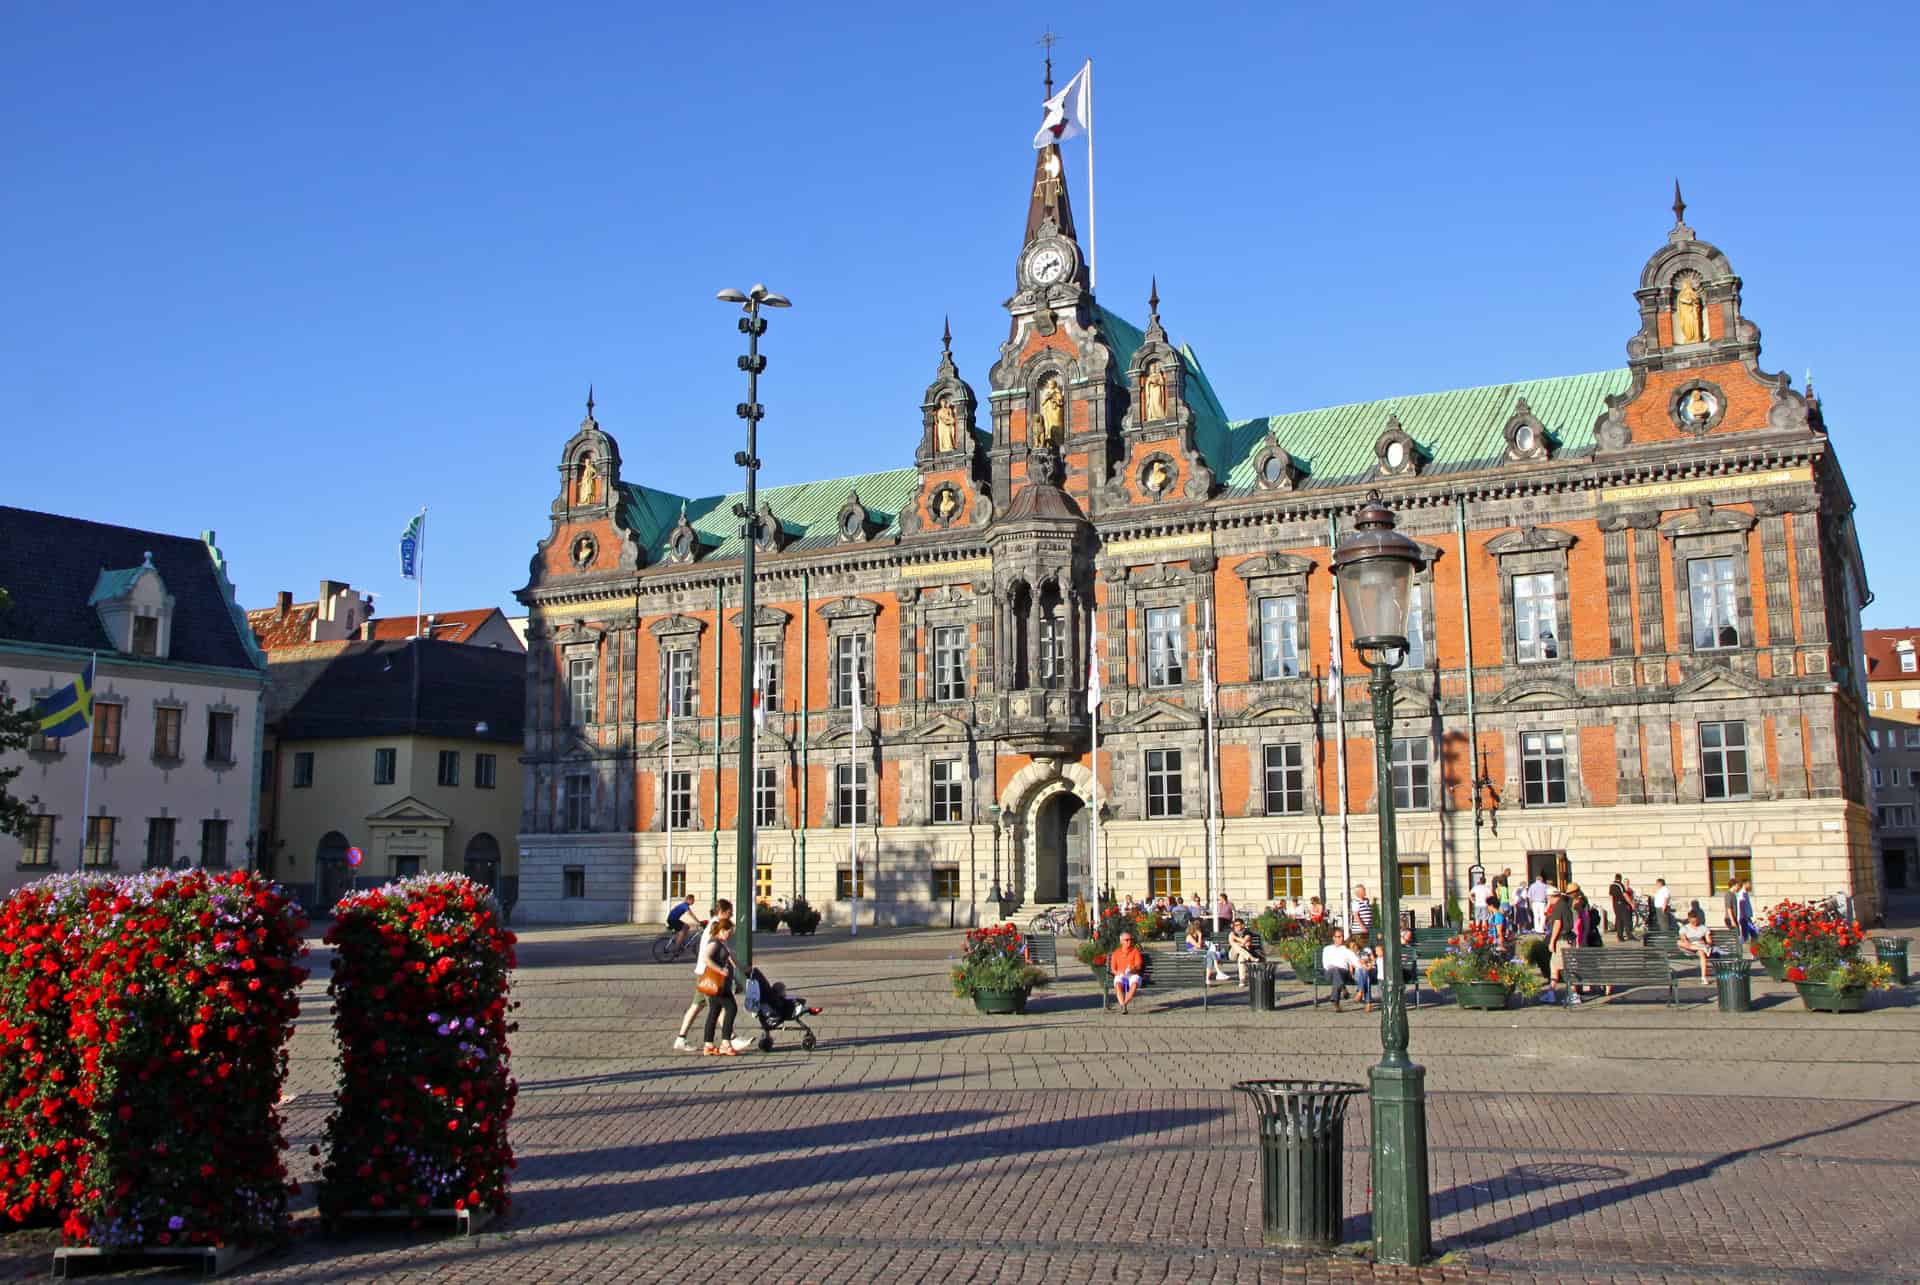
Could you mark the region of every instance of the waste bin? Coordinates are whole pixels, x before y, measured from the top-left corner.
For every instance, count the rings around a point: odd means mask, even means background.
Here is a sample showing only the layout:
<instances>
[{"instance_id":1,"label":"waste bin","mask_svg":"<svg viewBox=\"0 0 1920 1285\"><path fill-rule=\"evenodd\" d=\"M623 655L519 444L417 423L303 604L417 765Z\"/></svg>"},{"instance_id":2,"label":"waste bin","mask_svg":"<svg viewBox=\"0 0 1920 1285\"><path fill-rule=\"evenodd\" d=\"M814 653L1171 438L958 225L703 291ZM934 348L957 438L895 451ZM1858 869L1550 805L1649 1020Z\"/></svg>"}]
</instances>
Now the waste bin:
<instances>
[{"instance_id":1,"label":"waste bin","mask_svg":"<svg viewBox=\"0 0 1920 1285\"><path fill-rule=\"evenodd\" d=\"M1351 1099L1365 1091L1362 1085L1346 1082L1277 1079L1239 1082L1233 1088L1247 1096L1254 1106L1258 1127L1263 1235L1267 1244L1327 1248L1340 1243L1343 1220L1344 1119Z\"/></svg>"},{"instance_id":2,"label":"waste bin","mask_svg":"<svg viewBox=\"0 0 1920 1285\"><path fill-rule=\"evenodd\" d=\"M1750 962L1745 958L1724 957L1713 959L1713 966L1716 983L1719 1009L1724 1012L1750 1012L1751 1006Z\"/></svg>"},{"instance_id":3,"label":"waste bin","mask_svg":"<svg viewBox=\"0 0 1920 1285\"><path fill-rule=\"evenodd\" d=\"M1891 968L1898 984L1907 985L1910 978L1908 956L1909 938L1903 937L1883 936L1872 939L1879 961Z\"/></svg>"},{"instance_id":4,"label":"waste bin","mask_svg":"<svg viewBox=\"0 0 1920 1285\"><path fill-rule=\"evenodd\" d=\"M1276 965L1270 962L1262 962L1255 965L1251 973L1251 1009L1257 1012L1273 1012L1276 1008L1274 997L1276 982Z\"/></svg>"}]
</instances>

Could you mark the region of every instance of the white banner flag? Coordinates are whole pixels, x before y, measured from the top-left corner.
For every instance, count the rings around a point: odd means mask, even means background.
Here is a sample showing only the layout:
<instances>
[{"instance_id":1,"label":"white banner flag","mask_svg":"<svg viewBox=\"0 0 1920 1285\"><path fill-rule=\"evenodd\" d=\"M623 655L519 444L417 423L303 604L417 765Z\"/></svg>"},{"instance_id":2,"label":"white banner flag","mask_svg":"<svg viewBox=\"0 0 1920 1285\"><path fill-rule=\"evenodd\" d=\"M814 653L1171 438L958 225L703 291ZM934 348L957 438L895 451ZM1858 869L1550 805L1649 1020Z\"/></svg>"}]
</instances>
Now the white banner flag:
<instances>
[{"instance_id":1,"label":"white banner flag","mask_svg":"<svg viewBox=\"0 0 1920 1285\"><path fill-rule=\"evenodd\" d=\"M1045 101L1043 123L1034 137L1035 150L1085 134L1088 128L1088 100L1090 69L1090 61L1055 96Z\"/></svg>"}]
</instances>

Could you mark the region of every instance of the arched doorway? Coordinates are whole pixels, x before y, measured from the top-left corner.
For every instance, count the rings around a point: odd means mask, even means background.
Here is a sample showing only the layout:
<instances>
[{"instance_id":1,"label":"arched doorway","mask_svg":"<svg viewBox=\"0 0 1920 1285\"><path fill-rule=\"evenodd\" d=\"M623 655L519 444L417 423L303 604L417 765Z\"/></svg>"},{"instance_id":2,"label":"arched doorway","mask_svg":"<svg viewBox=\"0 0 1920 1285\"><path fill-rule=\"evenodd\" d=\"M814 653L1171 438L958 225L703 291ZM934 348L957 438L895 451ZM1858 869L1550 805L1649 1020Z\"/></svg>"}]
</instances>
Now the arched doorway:
<instances>
[{"instance_id":1,"label":"arched doorway","mask_svg":"<svg viewBox=\"0 0 1920 1285\"><path fill-rule=\"evenodd\" d=\"M1043 802L1035 815L1034 853L1035 857L1035 903L1050 904L1068 900L1084 869L1087 823L1084 804L1077 794L1069 790L1063 790Z\"/></svg>"},{"instance_id":2,"label":"arched doorway","mask_svg":"<svg viewBox=\"0 0 1920 1285\"><path fill-rule=\"evenodd\" d=\"M466 846L463 865L466 876L491 888L496 886L500 870L500 850L497 841L490 834L482 832L471 837Z\"/></svg>"},{"instance_id":3,"label":"arched doorway","mask_svg":"<svg viewBox=\"0 0 1920 1285\"><path fill-rule=\"evenodd\" d=\"M316 854L316 911L323 915L331 915L333 906L351 887L352 869L347 863L347 852L351 845L346 837L338 831L330 831L320 841Z\"/></svg>"}]
</instances>

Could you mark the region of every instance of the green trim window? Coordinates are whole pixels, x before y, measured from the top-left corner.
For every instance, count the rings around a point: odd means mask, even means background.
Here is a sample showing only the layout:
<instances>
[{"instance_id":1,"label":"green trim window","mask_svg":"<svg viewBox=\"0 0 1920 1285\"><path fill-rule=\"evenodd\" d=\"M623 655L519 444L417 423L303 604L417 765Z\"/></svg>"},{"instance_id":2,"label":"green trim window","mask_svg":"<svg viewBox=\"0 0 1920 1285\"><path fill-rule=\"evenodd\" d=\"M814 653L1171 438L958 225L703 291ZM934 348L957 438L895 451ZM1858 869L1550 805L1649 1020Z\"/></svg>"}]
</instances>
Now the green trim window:
<instances>
[{"instance_id":1,"label":"green trim window","mask_svg":"<svg viewBox=\"0 0 1920 1285\"><path fill-rule=\"evenodd\" d=\"M373 783L377 785L391 785L395 783L397 772L397 749L391 747L375 748L374 756ZM296 783L298 783L298 762L296 758ZM311 765L309 761L309 784L311 775ZM311 760L311 754L304 756Z\"/></svg>"},{"instance_id":2,"label":"green trim window","mask_svg":"<svg viewBox=\"0 0 1920 1285\"><path fill-rule=\"evenodd\" d=\"M438 752L437 761L437 784L442 787L458 787L460 779L460 755L458 751L443 750Z\"/></svg>"},{"instance_id":3,"label":"green trim window","mask_svg":"<svg viewBox=\"0 0 1920 1285\"><path fill-rule=\"evenodd\" d=\"M150 869L164 869L172 865L177 829L177 819L168 817L149 818L145 860L145 866Z\"/></svg>"},{"instance_id":4,"label":"green trim window","mask_svg":"<svg viewBox=\"0 0 1920 1285\"><path fill-rule=\"evenodd\" d=\"M1703 799L1710 801L1744 800L1749 797L1748 755L1744 722L1714 722L1699 724L1699 745Z\"/></svg>"},{"instance_id":5,"label":"green trim window","mask_svg":"<svg viewBox=\"0 0 1920 1285\"><path fill-rule=\"evenodd\" d=\"M105 816L88 817L84 858L85 865L89 867L104 867L112 865L117 818Z\"/></svg>"},{"instance_id":6,"label":"green trim window","mask_svg":"<svg viewBox=\"0 0 1920 1285\"><path fill-rule=\"evenodd\" d=\"M1146 814L1152 819L1181 817L1184 810L1183 792L1182 751L1176 749L1146 750L1145 759L1146 781Z\"/></svg>"},{"instance_id":7,"label":"green trim window","mask_svg":"<svg viewBox=\"0 0 1920 1285\"><path fill-rule=\"evenodd\" d=\"M23 837L21 864L25 866L51 866L54 851L57 820L55 816L48 814L37 814L30 818L28 833Z\"/></svg>"},{"instance_id":8,"label":"green trim window","mask_svg":"<svg viewBox=\"0 0 1920 1285\"><path fill-rule=\"evenodd\" d=\"M478 789L496 789L497 773L497 755L490 753L476 753L474 761L474 786Z\"/></svg>"},{"instance_id":9,"label":"green trim window","mask_svg":"<svg viewBox=\"0 0 1920 1285\"><path fill-rule=\"evenodd\" d=\"M228 864L228 851L229 821L224 819L205 819L202 824L200 863L203 868L224 869Z\"/></svg>"},{"instance_id":10,"label":"green trim window","mask_svg":"<svg viewBox=\"0 0 1920 1285\"><path fill-rule=\"evenodd\" d=\"M296 751L293 756L292 788L311 788L314 783L315 756L312 751Z\"/></svg>"}]
</instances>

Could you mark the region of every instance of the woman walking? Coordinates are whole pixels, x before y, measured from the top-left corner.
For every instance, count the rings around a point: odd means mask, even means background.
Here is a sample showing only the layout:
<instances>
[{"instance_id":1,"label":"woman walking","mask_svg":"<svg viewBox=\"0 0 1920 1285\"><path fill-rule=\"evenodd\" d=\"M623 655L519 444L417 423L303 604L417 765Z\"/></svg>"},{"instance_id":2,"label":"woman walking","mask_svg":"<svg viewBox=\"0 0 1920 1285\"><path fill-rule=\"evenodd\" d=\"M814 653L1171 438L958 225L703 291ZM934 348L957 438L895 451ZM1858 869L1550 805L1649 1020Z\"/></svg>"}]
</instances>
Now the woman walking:
<instances>
[{"instance_id":1,"label":"woman walking","mask_svg":"<svg viewBox=\"0 0 1920 1285\"><path fill-rule=\"evenodd\" d=\"M739 1050L733 1045L733 1031L738 1009L733 992L735 966L730 944L735 924L729 916L713 919L709 929L707 944L702 951L698 976L704 981L720 973L717 993L709 995L702 1053L706 1056L739 1056ZM720 1044L715 1045L716 1023L719 1027Z\"/></svg>"}]
</instances>

